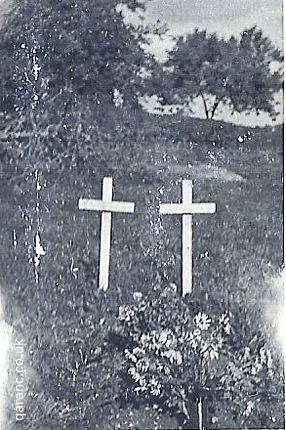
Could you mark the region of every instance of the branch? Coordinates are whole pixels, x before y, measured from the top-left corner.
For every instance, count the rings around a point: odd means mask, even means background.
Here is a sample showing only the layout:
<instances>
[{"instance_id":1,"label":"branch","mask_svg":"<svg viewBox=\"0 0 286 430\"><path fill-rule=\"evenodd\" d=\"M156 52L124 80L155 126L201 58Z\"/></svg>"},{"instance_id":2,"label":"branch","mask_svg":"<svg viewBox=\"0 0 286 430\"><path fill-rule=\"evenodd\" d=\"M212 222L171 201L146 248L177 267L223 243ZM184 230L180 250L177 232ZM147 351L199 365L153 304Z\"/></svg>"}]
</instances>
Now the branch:
<instances>
[{"instance_id":1,"label":"branch","mask_svg":"<svg viewBox=\"0 0 286 430\"><path fill-rule=\"evenodd\" d=\"M222 100L223 97L222 97L218 99L217 98L213 106L211 114L211 118L213 119L216 111L219 105Z\"/></svg>"}]
</instances>

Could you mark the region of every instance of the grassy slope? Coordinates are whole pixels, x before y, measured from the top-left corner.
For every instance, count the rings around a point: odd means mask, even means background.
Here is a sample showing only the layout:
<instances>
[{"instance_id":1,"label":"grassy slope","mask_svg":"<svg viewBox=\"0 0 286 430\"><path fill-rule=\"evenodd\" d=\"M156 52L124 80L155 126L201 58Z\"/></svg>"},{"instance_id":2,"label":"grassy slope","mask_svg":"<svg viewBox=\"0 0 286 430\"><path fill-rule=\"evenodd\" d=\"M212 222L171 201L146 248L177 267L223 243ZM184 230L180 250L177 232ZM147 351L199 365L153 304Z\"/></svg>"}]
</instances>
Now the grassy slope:
<instances>
[{"instance_id":1,"label":"grassy slope","mask_svg":"<svg viewBox=\"0 0 286 430\"><path fill-rule=\"evenodd\" d=\"M282 127L250 129L220 122L176 117L157 117L140 114L140 117L124 118L128 133L125 140L117 142L112 149L102 147L100 157L93 157L92 166L84 168L79 179L72 168L56 180L50 173L40 180L47 185L40 190L40 219L35 214L36 196L34 176L29 177L23 191L7 188L4 182L1 191L1 225L2 251L0 255L1 266L8 269L1 274L1 286L9 305L8 317L13 324L17 320L28 338L27 345L37 342L48 347L50 340L45 334L56 321L55 309L64 315L75 312L84 300L93 301L93 289L97 288L97 270L100 218L97 214L77 211L78 197L100 197L100 182L103 175L112 175L114 179L114 199L136 201L136 214L130 215L116 214L113 218L113 232L110 285L122 288L124 301L131 291L141 290L145 292L160 283L167 286L171 281L180 286L181 217L159 217L158 206L160 202L180 201L182 179L187 178L194 180L194 201L213 201L217 203L217 214L208 216L195 216L194 223L193 254L194 262L194 297L201 302L202 309L207 311L212 300L221 301L233 309L240 307L250 308L253 321L263 324L263 317L260 313L268 294L264 275L279 270L282 264ZM34 236L39 226L47 254L42 259L39 285L35 284L33 257ZM242 176L243 181L230 181L230 173ZM116 142L116 135L110 123L109 132ZM13 230L17 236L17 243L13 248ZM34 368L36 361L32 351L30 359ZM72 266L80 269L75 275L71 271ZM227 169L218 177L219 168ZM46 386L45 391L49 394L50 387Z\"/></svg>"},{"instance_id":2,"label":"grassy slope","mask_svg":"<svg viewBox=\"0 0 286 430\"><path fill-rule=\"evenodd\" d=\"M41 222L43 241L49 251L43 261L43 269L48 275L53 269L50 263L56 258L61 259L64 272L69 266L74 250L81 250L80 255L91 263L90 270L95 267L98 251L99 215L77 211L77 198L82 197L99 197L101 176L110 175L114 176L114 198L135 201L137 206L135 216L114 215L111 281L132 289L146 287L160 278L162 282L180 282L180 217L158 217L158 202L179 201L182 178L188 178L194 180L194 201L216 201L218 210L216 215L208 216L196 216L194 224L194 272L196 288L211 289L213 284L220 283L219 291L224 294L225 286L235 290L241 272L262 273L267 266L272 265L277 268L282 265L282 182L282 153L281 126L258 129L250 129L220 122L176 117L155 117L141 114L140 127L130 118L128 140L123 142L111 151L102 149L103 159L97 159L91 169L84 170L80 179L76 179L73 171L67 172L56 182L50 175L47 180L47 187L41 191ZM2 218L7 220L2 226L2 234L9 254L11 250L13 228L18 234L19 245L33 240L37 221L34 213L35 201L35 187L34 178L29 178L27 182L30 193L14 195L2 189ZM244 181L229 181L229 174L241 175ZM31 219L22 218L19 204ZM218 177L219 168L227 169Z\"/></svg>"}]
</instances>

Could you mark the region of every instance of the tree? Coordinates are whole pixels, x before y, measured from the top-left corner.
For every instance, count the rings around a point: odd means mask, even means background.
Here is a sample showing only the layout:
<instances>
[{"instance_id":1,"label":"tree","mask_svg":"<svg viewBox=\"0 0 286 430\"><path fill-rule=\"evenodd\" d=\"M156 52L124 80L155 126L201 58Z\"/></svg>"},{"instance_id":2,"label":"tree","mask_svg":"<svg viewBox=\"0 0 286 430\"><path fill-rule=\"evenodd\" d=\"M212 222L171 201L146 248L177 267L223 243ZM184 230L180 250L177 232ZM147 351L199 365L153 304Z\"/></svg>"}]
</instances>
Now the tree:
<instances>
[{"instance_id":1,"label":"tree","mask_svg":"<svg viewBox=\"0 0 286 430\"><path fill-rule=\"evenodd\" d=\"M139 43L141 39L131 26L124 25L123 15L117 8L118 0L100 0L95 2L88 0L76 3L71 0L62 0L56 3L50 0L46 0L40 3L33 0L26 0L18 3L6 20L1 32L1 55L6 61L2 62L1 73L4 77L3 96L5 100L16 94L30 106L33 86L38 92L45 81L49 93L57 94L61 90L67 88L79 97L83 94L91 96L96 103L95 96L100 103L105 98L112 100L115 90L122 92L127 99L130 95L134 96L139 88L142 81L138 73L143 65L149 64ZM136 0L123 0L123 4L132 9L143 8L143 3Z\"/></svg>"},{"instance_id":2,"label":"tree","mask_svg":"<svg viewBox=\"0 0 286 430\"><path fill-rule=\"evenodd\" d=\"M165 66L165 78L163 74L164 89L161 87L161 95L165 101L179 104L191 107L191 103L198 97L202 98L206 118L213 118L221 104L227 105L232 112L249 112L254 111L258 114L262 111L266 112L274 119L277 115L275 104L275 95L282 87L282 75L280 65L282 58L280 51L274 47L270 40L262 35L262 31L254 27L242 32L239 40L232 36L229 40L220 39L214 34L209 34L205 31L196 30L185 37L180 37ZM275 65L277 70L272 70Z\"/></svg>"},{"instance_id":3,"label":"tree","mask_svg":"<svg viewBox=\"0 0 286 430\"><path fill-rule=\"evenodd\" d=\"M278 114L275 108L275 96L282 88L282 80L283 76L281 63L283 59L281 53L271 42L267 37L264 37L262 31L253 27L242 32L235 55L232 61L232 66L230 69L229 77L226 82L227 95L232 112L255 111L257 115L261 112L267 112L273 120Z\"/></svg>"},{"instance_id":4,"label":"tree","mask_svg":"<svg viewBox=\"0 0 286 430\"><path fill-rule=\"evenodd\" d=\"M46 0L40 3L34 0L27 0L17 3L7 16L1 28L0 52L2 59L0 67L2 82L0 93L0 101L3 121L0 127L0 134L2 158L26 170L45 167L50 170L54 161L58 163L55 169L81 163L83 158L88 158L92 147L96 156L100 145L106 149L108 145L106 141L111 140L110 135L122 120L123 111L131 112L130 108L138 105L137 95L144 89L144 79L140 73L143 67L148 68L151 60L139 45L144 36L130 25L125 25L123 13L118 7L118 0L98 1L84 0L78 3L71 0L62 0L58 1ZM133 10L144 7L144 2L133 0L124 0L122 3Z\"/></svg>"}]
</instances>

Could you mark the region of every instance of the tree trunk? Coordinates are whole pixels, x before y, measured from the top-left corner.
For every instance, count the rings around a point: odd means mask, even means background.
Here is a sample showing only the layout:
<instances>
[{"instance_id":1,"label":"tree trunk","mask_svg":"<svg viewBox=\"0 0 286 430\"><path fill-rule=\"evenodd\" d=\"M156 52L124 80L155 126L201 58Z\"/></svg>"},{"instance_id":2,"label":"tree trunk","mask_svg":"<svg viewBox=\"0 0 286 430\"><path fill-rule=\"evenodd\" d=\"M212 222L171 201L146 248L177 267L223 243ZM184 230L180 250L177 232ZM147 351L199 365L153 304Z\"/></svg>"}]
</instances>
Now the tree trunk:
<instances>
[{"instance_id":1,"label":"tree trunk","mask_svg":"<svg viewBox=\"0 0 286 430\"><path fill-rule=\"evenodd\" d=\"M209 119L209 112L208 110L206 101L204 96L203 93L200 93L203 101L204 107L206 118L207 119Z\"/></svg>"},{"instance_id":2,"label":"tree trunk","mask_svg":"<svg viewBox=\"0 0 286 430\"><path fill-rule=\"evenodd\" d=\"M215 102L213 106L211 114L211 118L213 119L216 111L220 103L220 100L219 100Z\"/></svg>"}]
</instances>

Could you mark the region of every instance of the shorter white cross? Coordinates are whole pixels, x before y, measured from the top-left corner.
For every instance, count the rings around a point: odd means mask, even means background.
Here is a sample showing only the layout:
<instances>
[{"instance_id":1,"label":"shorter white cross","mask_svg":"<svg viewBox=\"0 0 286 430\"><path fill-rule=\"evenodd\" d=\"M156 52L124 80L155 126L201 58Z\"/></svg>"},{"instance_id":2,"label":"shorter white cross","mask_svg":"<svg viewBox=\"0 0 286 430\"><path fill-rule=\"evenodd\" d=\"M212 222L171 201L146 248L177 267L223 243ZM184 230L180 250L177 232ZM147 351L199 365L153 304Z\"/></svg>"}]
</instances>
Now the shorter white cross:
<instances>
[{"instance_id":1,"label":"shorter white cross","mask_svg":"<svg viewBox=\"0 0 286 430\"><path fill-rule=\"evenodd\" d=\"M78 204L79 209L95 211L102 211L101 220L100 254L99 281L99 288L106 291L108 289L109 273L110 257L111 235L111 212L130 213L134 213L135 207L135 203L131 202L112 201L112 178L106 177L103 178L102 195L102 200L88 199L84 199L80 198Z\"/></svg>"},{"instance_id":2,"label":"shorter white cross","mask_svg":"<svg viewBox=\"0 0 286 430\"><path fill-rule=\"evenodd\" d=\"M182 185L182 203L172 204L160 204L160 214L178 214L182 215L182 292L183 296L192 292L192 214L212 214L216 212L216 203L193 203L192 198L192 181L188 180L183 180Z\"/></svg>"}]
</instances>

